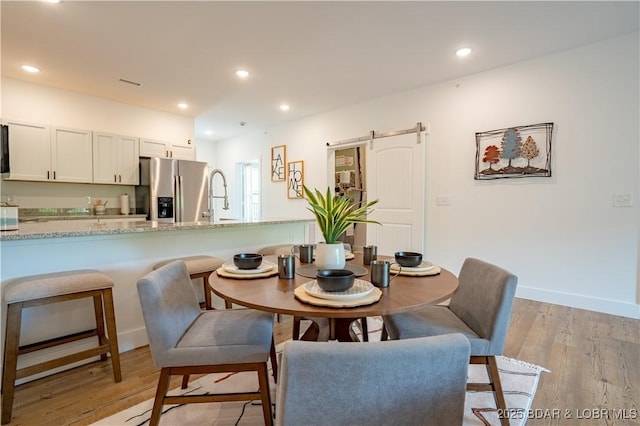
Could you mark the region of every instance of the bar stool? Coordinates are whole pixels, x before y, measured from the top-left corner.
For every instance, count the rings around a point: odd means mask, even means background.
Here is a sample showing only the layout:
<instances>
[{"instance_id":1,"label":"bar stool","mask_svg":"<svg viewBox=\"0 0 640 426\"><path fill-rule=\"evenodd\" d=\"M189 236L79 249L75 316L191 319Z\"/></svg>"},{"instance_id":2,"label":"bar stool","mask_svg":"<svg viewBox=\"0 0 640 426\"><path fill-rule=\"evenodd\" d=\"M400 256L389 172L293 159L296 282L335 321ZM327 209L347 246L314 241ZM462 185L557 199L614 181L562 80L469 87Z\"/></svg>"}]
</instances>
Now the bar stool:
<instances>
[{"instance_id":1,"label":"bar stool","mask_svg":"<svg viewBox=\"0 0 640 426\"><path fill-rule=\"evenodd\" d=\"M169 263L179 260L183 261L187 265L187 270L191 279L202 279L205 299L205 309L209 310L213 309L212 303L211 290L208 283L209 276L225 262L221 259L216 257L205 255L200 255L198 256L184 257L165 260L153 266L153 271ZM226 302L225 303L225 308L231 308L231 304Z\"/></svg>"},{"instance_id":2,"label":"bar stool","mask_svg":"<svg viewBox=\"0 0 640 426\"><path fill-rule=\"evenodd\" d=\"M2 388L2 424L10 423L12 416L12 408L16 380L99 355L102 361L108 360L106 355L110 353L115 383L122 381L112 292L113 282L108 276L96 270L75 270L63 272L21 277L9 280L4 285L4 296L8 310L7 315ZM19 346L23 308L25 308L89 297L93 299L96 328L22 346ZM17 365L18 357L25 354L91 337L98 336L98 346L79 352L18 369Z\"/></svg>"}]
</instances>

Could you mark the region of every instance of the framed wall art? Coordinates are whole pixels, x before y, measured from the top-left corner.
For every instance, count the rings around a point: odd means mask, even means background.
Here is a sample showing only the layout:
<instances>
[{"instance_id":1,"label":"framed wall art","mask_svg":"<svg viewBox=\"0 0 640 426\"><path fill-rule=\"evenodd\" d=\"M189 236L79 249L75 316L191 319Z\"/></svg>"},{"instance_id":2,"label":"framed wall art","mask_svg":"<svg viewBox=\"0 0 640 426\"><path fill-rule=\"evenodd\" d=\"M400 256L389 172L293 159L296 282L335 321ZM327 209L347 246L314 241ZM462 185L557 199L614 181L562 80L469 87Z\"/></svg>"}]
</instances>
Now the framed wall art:
<instances>
[{"instance_id":1,"label":"framed wall art","mask_svg":"<svg viewBox=\"0 0 640 426\"><path fill-rule=\"evenodd\" d=\"M271 180L275 182L276 181L285 181L286 150L286 145L282 145L280 146L276 146L271 148Z\"/></svg>"},{"instance_id":2,"label":"framed wall art","mask_svg":"<svg viewBox=\"0 0 640 426\"><path fill-rule=\"evenodd\" d=\"M304 161L300 160L300 161L289 162L287 165L287 190L288 198L303 198L304 172Z\"/></svg>"},{"instance_id":3,"label":"framed wall art","mask_svg":"<svg viewBox=\"0 0 640 426\"><path fill-rule=\"evenodd\" d=\"M551 146L553 130L553 123L540 123L531 125L520 126L476 133L476 149L475 180L481 180L505 178L534 177L551 177Z\"/></svg>"}]
</instances>

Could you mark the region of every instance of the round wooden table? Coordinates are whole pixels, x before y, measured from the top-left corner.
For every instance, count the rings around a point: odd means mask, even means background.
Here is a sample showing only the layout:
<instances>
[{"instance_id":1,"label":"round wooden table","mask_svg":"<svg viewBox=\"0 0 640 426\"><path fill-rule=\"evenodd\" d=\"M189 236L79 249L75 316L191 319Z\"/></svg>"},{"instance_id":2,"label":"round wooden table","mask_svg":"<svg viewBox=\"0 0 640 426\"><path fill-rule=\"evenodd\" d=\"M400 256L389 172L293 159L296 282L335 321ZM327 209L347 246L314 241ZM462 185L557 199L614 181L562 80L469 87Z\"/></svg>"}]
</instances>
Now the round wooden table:
<instances>
[{"instance_id":1,"label":"round wooden table","mask_svg":"<svg viewBox=\"0 0 640 426\"><path fill-rule=\"evenodd\" d=\"M228 302L259 310L302 317L321 317L330 319L331 328L330 339L351 341L350 323L359 318L392 314L408 311L447 300L456 291L458 284L457 276L442 267L440 274L420 277L400 275L393 279L388 288L381 288L382 294L380 300L370 305L346 308L339 308L316 306L302 302L294 297L294 289L313 279L298 274L292 279L281 279L276 275L271 277L254 279L237 279L221 277L216 273L210 274L209 283L214 293ZM346 263L360 265L369 270L368 266L362 265L362 253L356 253L356 257ZM265 259L277 264L277 256L265 256ZM370 281L370 275L368 274L356 278ZM296 270L301 266L296 258Z\"/></svg>"}]
</instances>

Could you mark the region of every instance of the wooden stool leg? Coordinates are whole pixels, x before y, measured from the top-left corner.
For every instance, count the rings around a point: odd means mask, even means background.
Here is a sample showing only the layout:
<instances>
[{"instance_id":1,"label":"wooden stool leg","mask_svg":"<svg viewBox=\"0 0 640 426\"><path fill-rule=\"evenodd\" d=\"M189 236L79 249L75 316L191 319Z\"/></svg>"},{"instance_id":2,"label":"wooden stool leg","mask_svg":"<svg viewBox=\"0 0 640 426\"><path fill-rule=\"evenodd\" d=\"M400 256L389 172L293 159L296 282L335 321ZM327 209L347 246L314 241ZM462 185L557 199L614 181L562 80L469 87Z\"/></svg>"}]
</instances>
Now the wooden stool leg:
<instances>
[{"instance_id":1,"label":"wooden stool leg","mask_svg":"<svg viewBox=\"0 0 640 426\"><path fill-rule=\"evenodd\" d=\"M108 335L108 339L110 347L110 352L115 382L121 382L121 373L119 353L114 307L112 289L108 288L103 291L104 305L104 311Z\"/></svg>"},{"instance_id":2,"label":"wooden stool leg","mask_svg":"<svg viewBox=\"0 0 640 426\"><path fill-rule=\"evenodd\" d=\"M96 325L96 330L98 338L99 345L102 345L105 338L105 328L104 324L105 322L104 318L103 309L102 295L93 295L94 310ZM100 354L101 361L107 361L107 354L105 353Z\"/></svg>"},{"instance_id":3,"label":"wooden stool leg","mask_svg":"<svg viewBox=\"0 0 640 426\"><path fill-rule=\"evenodd\" d=\"M12 417L12 407L14 396L17 364L22 312L23 303L15 303L8 305L8 307L3 368L2 395L2 414L1 423L6 424L10 422Z\"/></svg>"}]
</instances>

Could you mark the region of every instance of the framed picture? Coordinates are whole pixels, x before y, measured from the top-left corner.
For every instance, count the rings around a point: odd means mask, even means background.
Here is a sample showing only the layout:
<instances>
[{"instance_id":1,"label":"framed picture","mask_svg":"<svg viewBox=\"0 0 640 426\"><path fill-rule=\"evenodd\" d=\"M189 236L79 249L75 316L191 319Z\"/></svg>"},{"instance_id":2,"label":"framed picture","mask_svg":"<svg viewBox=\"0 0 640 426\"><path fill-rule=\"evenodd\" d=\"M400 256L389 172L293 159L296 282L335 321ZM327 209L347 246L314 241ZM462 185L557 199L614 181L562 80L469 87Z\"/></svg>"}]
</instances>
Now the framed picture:
<instances>
[{"instance_id":1,"label":"framed picture","mask_svg":"<svg viewBox=\"0 0 640 426\"><path fill-rule=\"evenodd\" d=\"M476 149L475 180L530 177L551 177L551 146L553 131L553 122L528 125L506 128L476 133Z\"/></svg>"},{"instance_id":2,"label":"framed picture","mask_svg":"<svg viewBox=\"0 0 640 426\"><path fill-rule=\"evenodd\" d=\"M285 181L286 150L286 145L282 145L280 146L276 146L271 148L271 180L275 182L276 181Z\"/></svg>"},{"instance_id":3,"label":"framed picture","mask_svg":"<svg viewBox=\"0 0 640 426\"><path fill-rule=\"evenodd\" d=\"M304 161L299 161L289 162L287 165L287 190L288 198L303 198L304 172Z\"/></svg>"}]
</instances>

